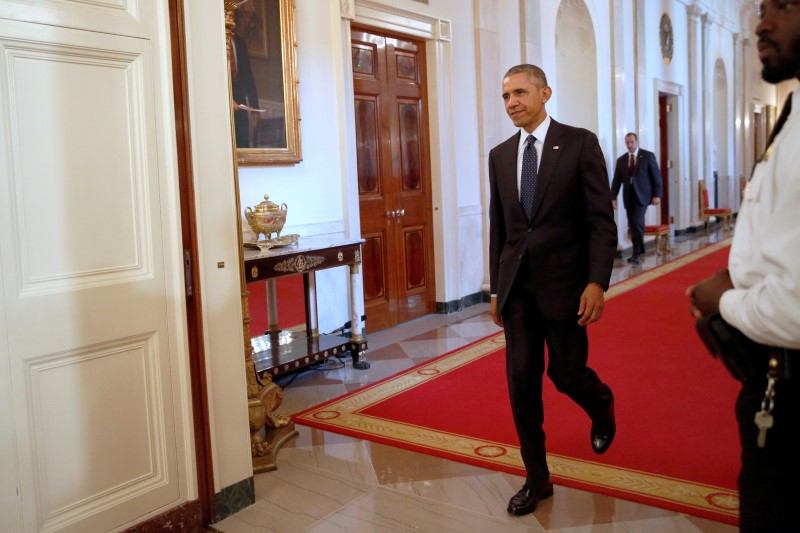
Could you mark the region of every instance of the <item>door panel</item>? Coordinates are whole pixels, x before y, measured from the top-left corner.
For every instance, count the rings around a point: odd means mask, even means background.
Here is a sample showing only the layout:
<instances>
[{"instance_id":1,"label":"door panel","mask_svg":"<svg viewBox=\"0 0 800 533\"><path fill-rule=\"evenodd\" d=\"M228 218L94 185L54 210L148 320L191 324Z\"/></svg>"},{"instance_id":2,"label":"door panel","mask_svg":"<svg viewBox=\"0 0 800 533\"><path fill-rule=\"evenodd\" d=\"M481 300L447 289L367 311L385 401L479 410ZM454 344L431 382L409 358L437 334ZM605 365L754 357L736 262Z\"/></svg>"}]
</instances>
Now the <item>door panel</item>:
<instances>
[{"instance_id":1,"label":"door panel","mask_svg":"<svg viewBox=\"0 0 800 533\"><path fill-rule=\"evenodd\" d=\"M380 196L381 189L380 178L383 173L378 171L381 164L379 153L378 128L378 102L376 97L358 97L355 103L356 137L357 147L359 194L362 200L370 196Z\"/></svg>"},{"instance_id":2,"label":"door panel","mask_svg":"<svg viewBox=\"0 0 800 533\"><path fill-rule=\"evenodd\" d=\"M667 107L668 103L668 96L661 94L659 97L659 110L660 160L659 164L661 173L662 185L662 196L660 206L660 224L668 224L672 223L670 215L670 170L668 162L670 158L669 145L669 123Z\"/></svg>"},{"instance_id":3,"label":"door panel","mask_svg":"<svg viewBox=\"0 0 800 533\"><path fill-rule=\"evenodd\" d=\"M0 396L13 399L13 422L3 419L2 431L15 442L21 519L26 531L103 531L115 529L181 499L182 456L187 454L180 421L179 364L184 346L177 322L183 318L182 281L173 274L180 271L179 215L172 185L178 181L168 153L174 153L174 125L166 106L172 101L169 74L169 44L166 2L97 2L87 7L89 27L103 14L125 30L125 36L58 26L53 13L63 6L66 19L78 24L75 3L42 1L39 8L31 8L32 19L50 21L48 25L0 18L0 233L0 276L4 322L0 326L0 367L8 369L9 380L0 381ZM14 2L4 5L0 14L7 15Z\"/></svg>"},{"instance_id":4,"label":"door panel","mask_svg":"<svg viewBox=\"0 0 800 533\"><path fill-rule=\"evenodd\" d=\"M354 28L352 32L352 49L362 237L369 241L381 236L380 243L365 244L363 262L367 324L370 331L380 330L434 311L435 300L430 173L425 82L424 43ZM373 254L382 254L381 258L369 257Z\"/></svg>"}]
</instances>

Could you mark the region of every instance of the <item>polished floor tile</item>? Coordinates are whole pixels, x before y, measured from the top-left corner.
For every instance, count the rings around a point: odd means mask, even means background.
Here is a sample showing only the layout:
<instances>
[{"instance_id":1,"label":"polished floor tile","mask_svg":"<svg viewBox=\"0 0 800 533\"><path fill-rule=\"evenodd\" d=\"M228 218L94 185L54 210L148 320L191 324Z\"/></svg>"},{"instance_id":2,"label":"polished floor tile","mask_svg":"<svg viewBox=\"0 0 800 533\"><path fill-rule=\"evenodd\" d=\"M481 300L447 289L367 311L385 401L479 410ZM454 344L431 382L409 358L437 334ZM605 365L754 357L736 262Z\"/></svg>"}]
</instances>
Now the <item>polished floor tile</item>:
<instances>
[{"instance_id":1,"label":"polished floor tile","mask_svg":"<svg viewBox=\"0 0 800 533\"><path fill-rule=\"evenodd\" d=\"M256 503L213 526L226 533L297 532L328 533L397 533L402 532L459 533L552 532L575 533L735 533L736 527L642 504L556 485L554 497L543 501L533 514L523 517L510 516L506 511L507 500L523 485L524 478L303 426L296 426L299 435L280 450L277 457L278 471L255 475ZM499 331L488 315L488 304L482 303L449 315L430 315L377 333L369 333L368 370L353 369L350 359L331 359L320 369L301 372L276 380L284 389L284 400L279 413L294 413L365 386ZM612 284L730 236L730 231L705 234L692 234L673 239L671 256L656 256L651 248L640 265L633 266L626 263L627 254L615 260Z\"/></svg>"}]
</instances>

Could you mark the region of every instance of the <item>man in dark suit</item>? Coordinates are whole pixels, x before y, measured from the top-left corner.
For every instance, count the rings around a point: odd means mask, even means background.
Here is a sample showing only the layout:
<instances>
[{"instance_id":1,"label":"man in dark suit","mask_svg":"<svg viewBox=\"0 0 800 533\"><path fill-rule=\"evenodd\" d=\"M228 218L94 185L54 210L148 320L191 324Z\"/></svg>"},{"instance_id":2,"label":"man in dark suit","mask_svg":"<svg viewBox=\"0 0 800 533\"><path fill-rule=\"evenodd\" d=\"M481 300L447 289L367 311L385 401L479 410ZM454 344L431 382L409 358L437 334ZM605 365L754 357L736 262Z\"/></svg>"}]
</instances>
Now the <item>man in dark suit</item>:
<instances>
[{"instance_id":1,"label":"man in dark suit","mask_svg":"<svg viewBox=\"0 0 800 533\"><path fill-rule=\"evenodd\" d=\"M587 325L599 319L604 306L604 291L608 288L617 242L606 166L596 136L589 131L557 123L546 114L545 105L552 93L543 70L530 64L512 67L503 78L502 93L508 115L520 130L489 153L490 207L490 312L494 322L505 329L507 373L512 411L521 446L521 454L527 472L525 486L509 501L508 512L520 516L534 511L539 501L554 494L545 455L542 392L545 342L549 353L547 372L559 391L571 397L591 418L590 442L595 452L604 453L616 434L612 392L586 364L588 355Z\"/></svg>"},{"instance_id":2,"label":"man in dark suit","mask_svg":"<svg viewBox=\"0 0 800 533\"><path fill-rule=\"evenodd\" d=\"M621 186L623 191L623 203L626 211L633 249L628 262L634 264L640 264L639 256L645 254L644 241L645 213L649 205L659 205L662 192L662 185L660 172L655 156L652 152L639 148L637 135L629 132L625 137L625 142L628 152L617 159L612 185L613 208L617 208L617 196Z\"/></svg>"}]
</instances>

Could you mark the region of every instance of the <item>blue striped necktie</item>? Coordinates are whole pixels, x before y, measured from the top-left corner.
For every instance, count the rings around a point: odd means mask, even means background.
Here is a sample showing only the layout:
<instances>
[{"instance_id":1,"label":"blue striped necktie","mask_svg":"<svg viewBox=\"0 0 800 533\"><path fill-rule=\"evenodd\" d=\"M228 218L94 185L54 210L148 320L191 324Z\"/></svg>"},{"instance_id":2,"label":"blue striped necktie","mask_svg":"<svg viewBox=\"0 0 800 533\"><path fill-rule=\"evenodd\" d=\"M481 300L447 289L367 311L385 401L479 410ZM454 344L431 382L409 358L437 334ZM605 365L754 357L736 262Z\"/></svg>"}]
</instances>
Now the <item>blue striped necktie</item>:
<instances>
[{"instance_id":1,"label":"blue striped necktie","mask_svg":"<svg viewBox=\"0 0 800 533\"><path fill-rule=\"evenodd\" d=\"M537 178L538 156L534 143L536 139L532 134L528 134L526 141L526 145L524 149L521 173L520 194L520 202L528 221L531 222L533 211L533 202L535 191Z\"/></svg>"}]
</instances>

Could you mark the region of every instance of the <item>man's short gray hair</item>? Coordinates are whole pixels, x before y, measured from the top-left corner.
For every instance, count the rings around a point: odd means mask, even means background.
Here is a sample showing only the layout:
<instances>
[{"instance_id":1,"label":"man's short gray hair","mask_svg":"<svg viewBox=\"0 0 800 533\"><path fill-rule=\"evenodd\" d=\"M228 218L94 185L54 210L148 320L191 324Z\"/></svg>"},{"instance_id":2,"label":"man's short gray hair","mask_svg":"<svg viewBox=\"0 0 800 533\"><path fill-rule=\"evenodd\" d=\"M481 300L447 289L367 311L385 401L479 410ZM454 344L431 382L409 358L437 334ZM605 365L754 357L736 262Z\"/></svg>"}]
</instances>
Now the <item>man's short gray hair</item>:
<instances>
[{"instance_id":1,"label":"man's short gray hair","mask_svg":"<svg viewBox=\"0 0 800 533\"><path fill-rule=\"evenodd\" d=\"M546 75L540 67L530 64L521 64L510 68L504 76L504 79L512 75L520 73L524 73L528 76L529 80L540 88L548 86Z\"/></svg>"}]
</instances>

